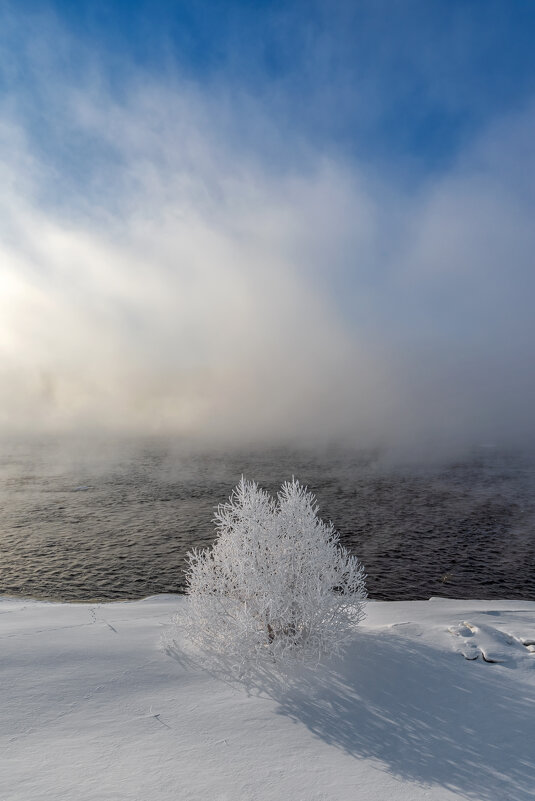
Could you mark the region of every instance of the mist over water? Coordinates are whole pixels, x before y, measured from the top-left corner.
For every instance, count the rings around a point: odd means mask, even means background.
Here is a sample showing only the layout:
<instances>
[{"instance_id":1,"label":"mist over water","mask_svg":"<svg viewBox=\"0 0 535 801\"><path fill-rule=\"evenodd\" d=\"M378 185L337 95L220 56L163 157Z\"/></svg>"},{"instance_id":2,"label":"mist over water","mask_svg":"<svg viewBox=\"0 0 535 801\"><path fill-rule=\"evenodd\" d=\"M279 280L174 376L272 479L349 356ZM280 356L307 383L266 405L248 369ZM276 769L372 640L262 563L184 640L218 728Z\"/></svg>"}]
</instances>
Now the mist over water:
<instances>
[{"instance_id":1,"label":"mist over water","mask_svg":"<svg viewBox=\"0 0 535 801\"><path fill-rule=\"evenodd\" d=\"M249 441L334 440L402 448L464 449L469 442L535 443L533 345L535 335L533 254L535 247L533 174L535 107L532 97L476 127L437 168L423 170L425 163L374 157L364 149L348 153L302 129L297 108L313 108L328 120L334 116L309 99L289 103L282 119L267 96L189 80L179 70L159 77L127 62L120 93L113 90L117 66L84 50L69 31L34 18L0 24L0 67L20 60L36 82L31 91L14 81L1 108L0 147L0 432L74 431L101 426L118 433L161 433L243 445ZM339 120L349 109L328 80L319 95L332 98ZM61 52L80 57L79 72L65 71ZM367 117L371 104L366 101L356 118ZM421 76L437 85L425 66Z\"/></svg>"},{"instance_id":2,"label":"mist over water","mask_svg":"<svg viewBox=\"0 0 535 801\"><path fill-rule=\"evenodd\" d=\"M137 598L157 593L183 591L184 556L190 548L208 546L215 536L212 521L215 505L226 500L242 473L275 494L282 481L295 476L317 494L321 516L334 522L344 544L358 555L367 569L370 597L378 599L410 599L434 596L485 598L535 598L535 458L524 453L479 446L461 459L424 464L401 462L375 450L265 448L254 451L192 448L185 443L152 439L129 441L81 440L76 444L47 437L38 441L3 442L0 453L0 594L80 601Z\"/></svg>"},{"instance_id":3,"label":"mist over water","mask_svg":"<svg viewBox=\"0 0 535 801\"><path fill-rule=\"evenodd\" d=\"M213 539L212 514L243 474L274 491L293 474L316 491L321 508L366 565L373 598L408 598L442 594L481 597L533 597L533 459L520 450L535 447L535 314L535 225L535 63L526 14L485 15L422 3L384 13L374 3L307 5L292 12L271 3L225 28L216 12L204 14L211 34L188 60L191 18L175 8L180 36L172 47L166 14L114 4L119 45L107 16L91 13L95 28L51 8L44 14L10 2L0 5L0 434L22 438L0 441L0 592L58 598L121 598L182 589L185 552ZM133 30L153 55L145 62L123 36Z\"/></svg>"}]
</instances>

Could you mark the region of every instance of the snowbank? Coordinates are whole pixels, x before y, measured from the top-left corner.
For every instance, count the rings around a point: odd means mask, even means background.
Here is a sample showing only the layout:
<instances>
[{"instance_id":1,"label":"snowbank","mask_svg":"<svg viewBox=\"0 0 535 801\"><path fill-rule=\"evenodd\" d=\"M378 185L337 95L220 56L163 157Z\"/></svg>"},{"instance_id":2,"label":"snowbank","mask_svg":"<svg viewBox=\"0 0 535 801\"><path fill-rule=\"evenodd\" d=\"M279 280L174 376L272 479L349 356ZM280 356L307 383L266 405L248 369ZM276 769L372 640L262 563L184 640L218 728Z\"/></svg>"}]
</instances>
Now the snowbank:
<instances>
[{"instance_id":1,"label":"snowbank","mask_svg":"<svg viewBox=\"0 0 535 801\"><path fill-rule=\"evenodd\" d=\"M533 798L535 746L535 630L535 603L514 601L492 602L435 599L425 602L369 602L367 620L362 624L346 657L314 671L301 669L286 687L270 672L256 676L249 689L202 670L177 649L164 649L161 642L172 614L184 600L177 596L159 596L142 601L99 605L57 604L11 599L0 599L0 801L85 800L194 801L364 801L472 798L482 801L526 801Z\"/></svg>"}]
</instances>

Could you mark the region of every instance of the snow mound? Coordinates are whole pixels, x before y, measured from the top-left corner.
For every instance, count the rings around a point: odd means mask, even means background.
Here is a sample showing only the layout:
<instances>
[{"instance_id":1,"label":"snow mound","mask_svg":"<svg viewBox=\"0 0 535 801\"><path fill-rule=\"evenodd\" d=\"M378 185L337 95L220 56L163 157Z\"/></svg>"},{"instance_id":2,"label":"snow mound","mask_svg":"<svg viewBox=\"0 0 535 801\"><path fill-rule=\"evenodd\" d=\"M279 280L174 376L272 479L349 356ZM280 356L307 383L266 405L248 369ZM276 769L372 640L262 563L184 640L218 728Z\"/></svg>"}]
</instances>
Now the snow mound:
<instances>
[{"instance_id":1,"label":"snow mound","mask_svg":"<svg viewBox=\"0 0 535 801\"><path fill-rule=\"evenodd\" d=\"M468 660L473 661L480 658L486 663L507 665L509 667L535 667L535 636L515 634L507 628L503 630L494 625L485 624L481 622L477 624L467 621L450 626L448 630L456 640L454 648ZM499 617L501 613L493 613Z\"/></svg>"}]
</instances>

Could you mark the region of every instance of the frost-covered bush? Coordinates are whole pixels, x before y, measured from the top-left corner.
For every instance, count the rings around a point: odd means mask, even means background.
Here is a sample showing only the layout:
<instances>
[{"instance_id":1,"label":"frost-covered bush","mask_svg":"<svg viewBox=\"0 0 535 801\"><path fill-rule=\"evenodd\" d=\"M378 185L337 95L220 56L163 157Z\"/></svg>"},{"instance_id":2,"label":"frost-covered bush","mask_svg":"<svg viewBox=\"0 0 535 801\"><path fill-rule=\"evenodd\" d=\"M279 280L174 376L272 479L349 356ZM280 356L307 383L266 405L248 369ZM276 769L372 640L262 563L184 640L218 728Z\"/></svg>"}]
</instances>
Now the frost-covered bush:
<instances>
[{"instance_id":1,"label":"frost-covered bush","mask_svg":"<svg viewBox=\"0 0 535 801\"><path fill-rule=\"evenodd\" d=\"M320 658L324 653L338 653L363 617L366 594L364 569L358 560L341 547L336 530L318 519L318 507L314 496L295 479L283 485L275 501L255 484L242 478L228 502L218 507L215 518L218 535L212 548L188 553L186 626L189 637L206 652L224 654L241 663L254 661L266 654L281 662L293 657Z\"/></svg>"}]
</instances>

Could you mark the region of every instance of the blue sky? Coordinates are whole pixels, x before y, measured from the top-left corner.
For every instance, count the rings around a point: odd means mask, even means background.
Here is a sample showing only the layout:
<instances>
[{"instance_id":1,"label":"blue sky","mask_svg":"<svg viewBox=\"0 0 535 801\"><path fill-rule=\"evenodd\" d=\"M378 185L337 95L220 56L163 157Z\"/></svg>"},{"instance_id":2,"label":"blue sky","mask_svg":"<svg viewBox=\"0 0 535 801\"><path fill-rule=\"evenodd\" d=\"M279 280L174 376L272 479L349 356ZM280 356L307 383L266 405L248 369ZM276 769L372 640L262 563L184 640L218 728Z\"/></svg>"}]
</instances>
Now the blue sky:
<instances>
[{"instance_id":1,"label":"blue sky","mask_svg":"<svg viewBox=\"0 0 535 801\"><path fill-rule=\"evenodd\" d=\"M484 440L525 441L533 439L533 265L535 73L535 5L530 2L393 2L28 2L0 2L0 243L0 373L0 423L55 428L98 424L230 439L316 434L368 443L378 440L459 446Z\"/></svg>"},{"instance_id":2,"label":"blue sky","mask_svg":"<svg viewBox=\"0 0 535 801\"><path fill-rule=\"evenodd\" d=\"M22 55L16 39L25 35L25 20L33 20L38 35L40 19L51 28L54 20L75 36L72 51L58 60L67 77L84 69L80 43L97 59L111 90L120 95L134 68L145 70L157 80L172 81L176 73L199 84L219 87L228 92L252 93L268 105L281 129L296 130L319 146L338 148L345 153L381 160L414 159L419 170L434 169L455 156L460 146L496 116L521 107L533 90L535 71L533 40L535 8L532 2L425 0L358 2L125 2L83 2L29 3L11 4L11 15L20 27L13 39L13 56ZM32 67L20 59L20 71L10 88L32 93Z\"/></svg>"}]
</instances>

